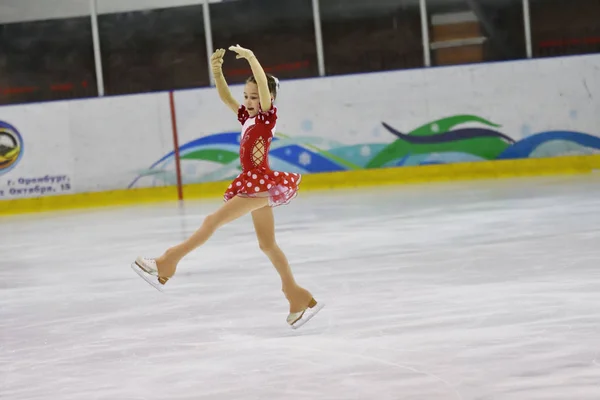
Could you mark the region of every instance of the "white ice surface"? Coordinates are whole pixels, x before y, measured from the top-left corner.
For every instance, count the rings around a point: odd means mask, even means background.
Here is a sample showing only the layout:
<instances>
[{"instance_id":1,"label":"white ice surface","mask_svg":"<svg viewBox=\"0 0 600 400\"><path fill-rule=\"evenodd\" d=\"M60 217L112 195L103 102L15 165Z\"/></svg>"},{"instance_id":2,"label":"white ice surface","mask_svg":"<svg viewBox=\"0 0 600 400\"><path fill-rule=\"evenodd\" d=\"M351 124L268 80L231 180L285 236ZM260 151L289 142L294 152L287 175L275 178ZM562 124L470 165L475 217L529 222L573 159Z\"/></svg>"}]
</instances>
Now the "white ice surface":
<instances>
[{"instance_id":1,"label":"white ice surface","mask_svg":"<svg viewBox=\"0 0 600 400\"><path fill-rule=\"evenodd\" d=\"M405 399L600 400L600 176L581 178L556 178L401 187L361 192L303 193L289 205L276 209L278 242L286 253L300 283L328 305L306 325L295 332L286 325L287 306L276 273L257 246L249 216L220 229L208 243L185 259L164 295L155 291L128 267L136 255L153 256L191 233L221 202L193 202L180 209L173 204L0 218L0 400L258 399L359 399L372 400Z\"/></svg>"}]
</instances>

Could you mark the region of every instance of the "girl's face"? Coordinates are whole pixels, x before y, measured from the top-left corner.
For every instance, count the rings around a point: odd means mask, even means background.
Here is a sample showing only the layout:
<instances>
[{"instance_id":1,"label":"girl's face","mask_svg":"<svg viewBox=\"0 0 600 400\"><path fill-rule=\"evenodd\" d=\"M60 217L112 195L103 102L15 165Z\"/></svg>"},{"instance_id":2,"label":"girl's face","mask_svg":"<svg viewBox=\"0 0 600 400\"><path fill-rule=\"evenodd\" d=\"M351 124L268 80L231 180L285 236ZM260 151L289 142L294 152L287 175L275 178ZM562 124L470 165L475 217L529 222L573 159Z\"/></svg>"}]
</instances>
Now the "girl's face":
<instances>
[{"instance_id":1,"label":"girl's face","mask_svg":"<svg viewBox=\"0 0 600 400\"><path fill-rule=\"evenodd\" d=\"M251 118L257 115L260 111L260 101L257 84L252 82L247 82L244 89L244 104ZM271 98L273 98L273 94L271 92Z\"/></svg>"},{"instance_id":2,"label":"girl's face","mask_svg":"<svg viewBox=\"0 0 600 400\"><path fill-rule=\"evenodd\" d=\"M260 109L260 103L257 83L249 82L245 84L244 95L244 104L250 116L250 117L254 117L259 113Z\"/></svg>"}]
</instances>

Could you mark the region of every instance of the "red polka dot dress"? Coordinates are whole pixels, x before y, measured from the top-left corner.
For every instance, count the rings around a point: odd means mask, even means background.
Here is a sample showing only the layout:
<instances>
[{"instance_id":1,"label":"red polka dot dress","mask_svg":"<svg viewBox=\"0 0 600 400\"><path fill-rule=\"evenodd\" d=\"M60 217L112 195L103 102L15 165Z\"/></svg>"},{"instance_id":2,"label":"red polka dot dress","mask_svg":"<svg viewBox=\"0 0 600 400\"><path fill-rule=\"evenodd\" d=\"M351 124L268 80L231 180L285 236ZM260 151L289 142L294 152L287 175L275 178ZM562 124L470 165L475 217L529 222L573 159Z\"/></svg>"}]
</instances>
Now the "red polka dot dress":
<instances>
[{"instance_id":1,"label":"red polka dot dress","mask_svg":"<svg viewBox=\"0 0 600 400\"><path fill-rule=\"evenodd\" d=\"M273 207L289 203L297 194L299 184L301 180L301 175L297 173L284 172L271 170L268 159L268 154L271 142L275 132L277 116L277 109L274 105L267 113L262 111L254 117L250 117L244 105L241 105L238 112L238 119L242 125L240 144L240 160L242 171L229 186L224 195L224 201L228 201L235 196L246 197L269 197L269 206Z\"/></svg>"}]
</instances>

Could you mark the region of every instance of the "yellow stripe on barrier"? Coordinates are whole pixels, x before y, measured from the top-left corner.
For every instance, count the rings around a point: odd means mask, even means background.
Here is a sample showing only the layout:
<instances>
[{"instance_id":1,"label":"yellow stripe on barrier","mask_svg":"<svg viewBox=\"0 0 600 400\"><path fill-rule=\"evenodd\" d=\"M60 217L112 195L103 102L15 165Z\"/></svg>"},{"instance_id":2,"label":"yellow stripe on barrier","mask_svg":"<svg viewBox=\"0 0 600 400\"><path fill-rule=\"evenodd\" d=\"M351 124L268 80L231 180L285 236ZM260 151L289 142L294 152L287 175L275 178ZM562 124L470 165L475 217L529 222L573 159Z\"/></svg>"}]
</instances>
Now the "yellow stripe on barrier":
<instances>
[{"instance_id":1,"label":"yellow stripe on barrier","mask_svg":"<svg viewBox=\"0 0 600 400\"><path fill-rule=\"evenodd\" d=\"M130 189L117 190L111 191L82 193L19 199L4 200L0 201L0 215L64 210L110 206L129 205L151 202L172 201L177 201L177 189L174 185L169 187Z\"/></svg>"},{"instance_id":2,"label":"yellow stripe on barrier","mask_svg":"<svg viewBox=\"0 0 600 400\"><path fill-rule=\"evenodd\" d=\"M361 170L327 173L305 174L300 187L302 192L313 190L358 188L362 187L464 180L523 177L590 173L596 170L600 171L600 155L586 155L544 158L491 161L406 167ZM155 202L177 201L177 187L170 187L131 189L20 199L0 200L0 215L109 206L116 206ZM184 199L221 198L229 182L211 182L184 185Z\"/></svg>"}]
</instances>

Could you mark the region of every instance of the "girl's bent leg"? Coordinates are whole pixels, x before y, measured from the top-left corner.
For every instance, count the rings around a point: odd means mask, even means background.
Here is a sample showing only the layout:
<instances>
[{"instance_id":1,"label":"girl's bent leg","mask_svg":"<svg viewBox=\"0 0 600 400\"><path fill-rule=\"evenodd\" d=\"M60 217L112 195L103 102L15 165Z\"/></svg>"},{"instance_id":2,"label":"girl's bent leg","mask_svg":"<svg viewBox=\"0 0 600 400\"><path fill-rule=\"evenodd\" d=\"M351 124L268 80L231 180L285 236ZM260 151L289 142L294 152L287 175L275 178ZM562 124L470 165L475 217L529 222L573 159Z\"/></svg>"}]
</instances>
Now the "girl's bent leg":
<instances>
[{"instance_id":1,"label":"girl's bent leg","mask_svg":"<svg viewBox=\"0 0 600 400\"><path fill-rule=\"evenodd\" d=\"M219 209L205 218L200 228L193 233L189 238L177 245L170 248L162 255L156 259L159 276L166 278L170 278L175 273L177 265L185 256L206 242L218 228L243 216L251 212L256 209L262 208L268 205L268 198L248 198L236 196L227 202Z\"/></svg>"},{"instance_id":2,"label":"girl's bent leg","mask_svg":"<svg viewBox=\"0 0 600 400\"><path fill-rule=\"evenodd\" d=\"M297 284L285 255L276 242L275 235L275 227L272 207L263 207L252 211L252 217L260 249L264 252L270 260L280 276L282 283L282 289L290 305L290 313L300 312L305 309L312 299L311 293Z\"/></svg>"}]
</instances>

